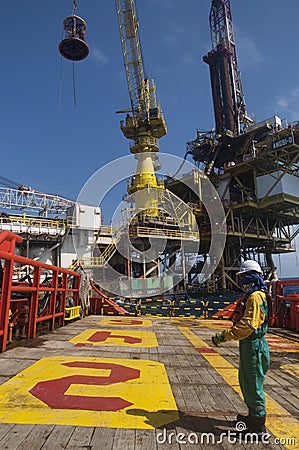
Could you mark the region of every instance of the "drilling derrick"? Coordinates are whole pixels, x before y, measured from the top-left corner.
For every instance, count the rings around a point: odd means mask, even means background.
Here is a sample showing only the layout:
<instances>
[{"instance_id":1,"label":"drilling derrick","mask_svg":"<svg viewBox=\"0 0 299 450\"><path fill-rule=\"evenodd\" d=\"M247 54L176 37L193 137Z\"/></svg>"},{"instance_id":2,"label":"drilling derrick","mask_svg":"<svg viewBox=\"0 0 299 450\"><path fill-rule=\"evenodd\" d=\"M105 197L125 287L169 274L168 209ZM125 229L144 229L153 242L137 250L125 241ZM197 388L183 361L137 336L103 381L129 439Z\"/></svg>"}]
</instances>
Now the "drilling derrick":
<instances>
[{"instance_id":1,"label":"drilling derrick","mask_svg":"<svg viewBox=\"0 0 299 450\"><path fill-rule=\"evenodd\" d=\"M239 68L238 68L236 51L233 28L231 9L229 0L213 0L212 2L209 19L212 43L212 50L202 58L209 65L216 126L216 133L220 134L229 129L235 135L239 135L242 131L251 121L247 115Z\"/></svg>"},{"instance_id":2,"label":"drilling derrick","mask_svg":"<svg viewBox=\"0 0 299 450\"><path fill-rule=\"evenodd\" d=\"M149 81L144 72L144 67L138 28L138 22L134 0L116 0L116 6L122 49L128 88L130 98L131 108L126 117L125 121L121 121L121 129L125 137L133 141L130 146L130 150L135 156L138 162L136 174L132 179L128 189L128 194L135 194L137 213L142 211L147 214L154 216L158 214L156 196L154 192L149 197L143 190L163 188L163 184L157 181L154 168L155 156L159 149L158 139L165 135L167 131L165 121L159 105L156 98L156 89L153 80Z\"/></svg>"},{"instance_id":3,"label":"drilling derrick","mask_svg":"<svg viewBox=\"0 0 299 450\"><path fill-rule=\"evenodd\" d=\"M229 0L211 0L211 7L209 19L212 42L212 50L202 58L209 65L216 127L209 131L198 130L196 139L187 143L187 154L191 154L194 160L202 169L214 185L225 209L226 221L226 244L221 263L213 277L216 287L223 289L234 289L238 286L237 269L241 261L248 258L253 258L259 261L268 277L275 276L275 259L271 256L295 251L292 241L299 233L299 215L298 206L299 178L298 174L299 160L299 121L291 123L283 122L277 114L265 120L255 123L247 116L241 81L240 72L238 68L230 2ZM201 253L205 258L205 242L209 243L209 232L203 224L208 223L208 217L204 210L198 210L196 216L201 232Z\"/></svg>"}]
</instances>

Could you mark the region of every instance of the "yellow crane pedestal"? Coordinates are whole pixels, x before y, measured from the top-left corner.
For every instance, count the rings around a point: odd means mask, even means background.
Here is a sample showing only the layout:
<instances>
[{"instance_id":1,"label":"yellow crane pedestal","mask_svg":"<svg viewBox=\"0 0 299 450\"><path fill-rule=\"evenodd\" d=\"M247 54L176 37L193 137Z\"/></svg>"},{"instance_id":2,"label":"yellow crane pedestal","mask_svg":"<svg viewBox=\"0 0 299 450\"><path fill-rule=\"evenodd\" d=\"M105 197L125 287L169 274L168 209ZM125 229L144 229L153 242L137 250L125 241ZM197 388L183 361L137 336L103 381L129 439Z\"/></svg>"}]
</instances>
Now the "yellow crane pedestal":
<instances>
[{"instance_id":1,"label":"yellow crane pedestal","mask_svg":"<svg viewBox=\"0 0 299 450\"><path fill-rule=\"evenodd\" d=\"M152 216L158 216L158 194L157 189L164 189L164 182L158 182L154 169L152 153L147 152L145 153L140 153L135 155L135 157L138 161L136 175L132 178L127 190L130 195L134 193L135 205L137 214L144 214Z\"/></svg>"}]
</instances>

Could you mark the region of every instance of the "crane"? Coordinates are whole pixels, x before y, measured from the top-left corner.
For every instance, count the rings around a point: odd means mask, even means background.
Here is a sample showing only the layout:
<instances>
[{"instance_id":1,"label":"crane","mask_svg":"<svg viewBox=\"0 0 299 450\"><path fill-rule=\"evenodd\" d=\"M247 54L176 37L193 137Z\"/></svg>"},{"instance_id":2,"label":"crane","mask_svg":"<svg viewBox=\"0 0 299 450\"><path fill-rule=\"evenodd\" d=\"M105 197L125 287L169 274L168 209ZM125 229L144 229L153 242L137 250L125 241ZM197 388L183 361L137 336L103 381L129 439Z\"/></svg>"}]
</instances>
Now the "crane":
<instances>
[{"instance_id":1,"label":"crane","mask_svg":"<svg viewBox=\"0 0 299 450\"><path fill-rule=\"evenodd\" d=\"M160 106L157 102L155 82L145 76L144 66L139 34L137 14L134 0L115 0L121 43L131 107L127 112L125 121L121 121L121 129L125 137L131 140L130 150L138 162L136 174L131 180L128 190L129 195L135 194L136 208L137 212L154 216L158 214L156 193L155 189L163 189L164 185L156 177L154 165L159 146L158 139L167 133L166 124ZM152 193L148 194L152 188Z\"/></svg>"}]
</instances>

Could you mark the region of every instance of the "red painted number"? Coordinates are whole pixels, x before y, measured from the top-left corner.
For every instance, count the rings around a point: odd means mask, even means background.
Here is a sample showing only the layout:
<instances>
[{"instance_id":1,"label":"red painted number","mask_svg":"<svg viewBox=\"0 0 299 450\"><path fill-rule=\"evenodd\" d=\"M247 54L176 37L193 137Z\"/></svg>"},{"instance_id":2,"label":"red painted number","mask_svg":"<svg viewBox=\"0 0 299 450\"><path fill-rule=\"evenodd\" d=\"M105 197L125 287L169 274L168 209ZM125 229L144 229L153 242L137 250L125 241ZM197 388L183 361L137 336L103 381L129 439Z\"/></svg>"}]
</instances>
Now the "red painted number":
<instances>
[{"instance_id":1,"label":"red painted number","mask_svg":"<svg viewBox=\"0 0 299 450\"><path fill-rule=\"evenodd\" d=\"M100 331L96 332L86 340L96 343L97 342L103 342L107 340L109 338L122 339L126 343L132 344L141 343L143 339L130 336L122 335L113 335L113 332Z\"/></svg>"},{"instance_id":2,"label":"red painted number","mask_svg":"<svg viewBox=\"0 0 299 450\"><path fill-rule=\"evenodd\" d=\"M143 321L141 320L123 320L115 319L111 319L110 323L115 323L127 325L142 325L143 323Z\"/></svg>"},{"instance_id":3,"label":"red painted number","mask_svg":"<svg viewBox=\"0 0 299 450\"><path fill-rule=\"evenodd\" d=\"M98 397L86 396L66 395L65 393L70 386L78 384L100 386L109 385L139 378L141 373L138 369L130 368L119 364L109 363L102 363L76 361L62 364L63 366L78 368L106 369L111 371L109 376L101 376L73 375L51 380L38 382L29 392L37 398L42 401L50 407L56 409L71 409L80 410L103 411L119 411L133 404L119 397Z\"/></svg>"}]
</instances>

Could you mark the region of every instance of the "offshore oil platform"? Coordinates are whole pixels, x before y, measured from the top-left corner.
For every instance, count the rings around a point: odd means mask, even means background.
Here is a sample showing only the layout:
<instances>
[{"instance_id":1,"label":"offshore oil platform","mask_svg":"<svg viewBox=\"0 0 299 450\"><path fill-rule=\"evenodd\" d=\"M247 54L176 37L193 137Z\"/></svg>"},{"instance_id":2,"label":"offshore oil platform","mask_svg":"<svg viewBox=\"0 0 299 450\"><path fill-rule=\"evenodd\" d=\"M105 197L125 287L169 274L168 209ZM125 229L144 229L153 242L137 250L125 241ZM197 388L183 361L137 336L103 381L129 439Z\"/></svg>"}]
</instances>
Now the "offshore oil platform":
<instances>
[{"instance_id":1,"label":"offshore oil platform","mask_svg":"<svg viewBox=\"0 0 299 450\"><path fill-rule=\"evenodd\" d=\"M269 282L277 279L273 255L294 252L293 242L299 231L298 194L299 122L287 123L276 115L255 124L247 113L237 59L230 0L212 0L210 15L210 28L212 39L212 49L202 60L209 66L216 127L207 132L197 130L196 138L188 142L180 170L169 175L160 175L159 140L167 133L166 123L160 106L157 100L155 83L145 75L134 0L115 0L128 89L131 105L120 125L123 134L130 142L130 151L136 161L135 174L127 179L127 194L118 224L103 225L100 205L90 205L38 192L4 177L0 179L1 230L15 233L23 237L22 242L17 241L15 251L18 256L75 271L79 270L92 279L107 297L160 299L164 295L185 293L187 298L216 293L223 295L229 293L228 299L234 300L233 292L241 293L236 275L241 261L252 257L260 263ZM73 14L62 21L66 36L59 45L61 56L74 62L88 57L89 49L85 39L86 21L75 14L78 3L74 0ZM14 280L30 276L29 264L18 264L14 271ZM217 216L212 219L208 199L215 201L212 207ZM186 171L188 156L192 161L191 169Z\"/></svg>"},{"instance_id":2,"label":"offshore oil platform","mask_svg":"<svg viewBox=\"0 0 299 450\"><path fill-rule=\"evenodd\" d=\"M278 280L272 255L296 251L291 244L299 232L298 194L299 123L285 123L277 115L256 124L247 114L237 61L229 0L211 0L210 22L213 49L203 58L210 70L216 126L210 131L198 131L195 139L187 143L185 156L181 158L159 152L159 141L166 133L166 125L155 91L155 84L145 76L134 0L115 0L116 9L131 105L120 128L130 143L131 154L118 161L127 183L127 193L115 211L111 224L104 225L100 201L88 201L88 182L75 201L37 191L5 177L0 177L0 387L0 447L8 449L124 449L201 448L251 448L254 443L264 450L271 445L288 450L299 448L298 415L299 279ZM245 354L249 376L247 397L242 386L242 360L237 341L224 339L224 333L230 329L236 297L243 301L237 274L241 262L252 257L260 262L270 289L267 297L269 309L258 328L243 320L255 332L245 338L253 350ZM73 13L63 21L65 36L58 48L61 55L73 63L87 58L86 21L76 14L77 1L73 0ZM97 199L106 193L108 185L119 178L119 166L114 165L110 178L97 171L104 184L99 184L96 177L91 179L90 188L106 185ZM263 327L267 321L270 326L266 337L272 359L269 370L265 362ZM263 388L266 396L267 416L251 416L252 411L261 411ZM223 346L216 346L215 337L223 336ZM246 404L249 409L249 416L242 415Z\"/></svg>"}]
</instances>

